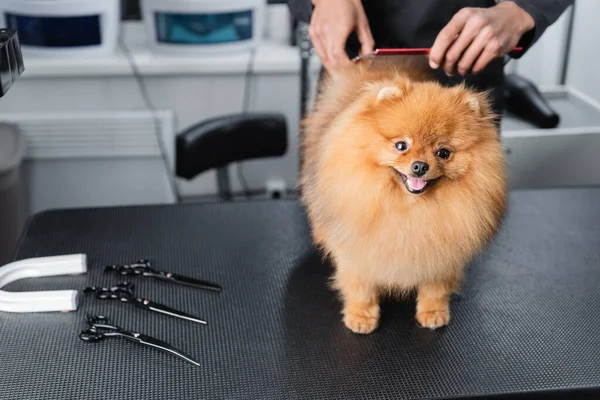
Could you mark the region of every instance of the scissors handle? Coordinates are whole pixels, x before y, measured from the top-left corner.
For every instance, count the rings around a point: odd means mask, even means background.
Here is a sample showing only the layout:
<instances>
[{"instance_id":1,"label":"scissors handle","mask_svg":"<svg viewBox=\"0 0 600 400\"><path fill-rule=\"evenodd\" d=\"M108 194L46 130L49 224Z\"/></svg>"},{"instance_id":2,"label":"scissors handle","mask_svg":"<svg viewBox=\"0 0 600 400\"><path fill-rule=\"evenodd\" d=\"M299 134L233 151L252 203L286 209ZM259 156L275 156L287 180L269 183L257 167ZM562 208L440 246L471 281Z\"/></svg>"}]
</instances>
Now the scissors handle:
<instances>
[{"instance_id":1,"label":"scissors handle","mask_svg":"<svg viewBox=\"0 0 600 400\"><path fill-rule=\"evenodd\" d=\"M99 299L119 299L123 301L128 301L135 297L133 291L134 287L133 283L126 282L122 282L115 286L110 288L106 288L98 287L93 286L87 287L83 290L84 294L94 294Z\"/></svg>"},{"instance_id":2,"label":"scissors handle","mask_svg":"<svg viewBox=\"0 0 600 400\"><path fill-rule=\"evenodd\" d=\"M100 326L111 328L116 328L109 325L110 323L108 319L103 316L86 314L86 321L90 327L87 329L82 331L79 336L80 339L87 342L97 342L105 339L105 335L97 329L99 325Z\"/></svg>"},{"instance_id":3,"label":"scissors handle","mask_svg":"<svg viewBox=\"0 0 600 400\"><path fill-rule=\"evenodd\" d=\"M124 276L137 275L143 275L147 273L151 273L155 272L151 267L150 261L145 259L141 259L134 263L129 265L125 264L121 265L116 264L112 265L105 266L104 271L107 272L113 271L119 274Z\"/></svg>"},{"instance_id":4,"label":"scissors handle","mask_svg":"<svg viewBox=\"0 0 600 400\"><path fill-rule=\"evenodd\" d=\"M94 343L92 342L97 342L101 341L105 339L105 336L101 333L94 329L88 329L83 331L79 334L79 338L84 341Z\"/></svg>"},{"instance_id":5,"label":"scissors handle","mask_svg":"<svg viewBox=\"0 0 600 400\"><path fill-rule=\"evenodd\" d=\"M105 317L100 315L96 315L86 314L86 322L90 325L90 329L93 330L103 329L109 331L118 332L122 332L124 331L121 327L111 324L109 320ZM109 336L111 335L104 334L104 336Z\"/></svg>"},{"instance_id":6,"label":"scissors handle","mask_svg":"<svg viewBox=\"0 0 600 400\"><path fill-rule=\"evenodd\" d=\"M101 341L109 337L119 337L134 338L135 334L124 330L118 326L111 324L107 317L101 316L95 316L88 314L86 316L86 321L90 327L79 334L80 339L87 342L96 342Z\"/></svg>"}]
</instances>

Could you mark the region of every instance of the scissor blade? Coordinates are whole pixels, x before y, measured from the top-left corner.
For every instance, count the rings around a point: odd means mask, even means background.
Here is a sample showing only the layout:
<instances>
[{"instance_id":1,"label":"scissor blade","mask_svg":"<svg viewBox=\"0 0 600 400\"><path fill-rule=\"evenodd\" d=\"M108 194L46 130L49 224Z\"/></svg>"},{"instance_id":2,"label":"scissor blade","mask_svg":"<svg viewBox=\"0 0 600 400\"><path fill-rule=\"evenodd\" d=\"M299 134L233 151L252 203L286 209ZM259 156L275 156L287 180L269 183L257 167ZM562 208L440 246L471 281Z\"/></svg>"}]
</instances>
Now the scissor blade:
<instances>
[{"instance_id":1,"label":"scissor blade","mask_svg":"<svg viewBox=\"0 0 600 400\"><path fill-rule=\"evenodd\" d=\"M139 299L136 303L139 307L147 309L156 312L187 320L203 324L207 324L207 322L201 319L186 313L174 309L167 306L144 299Z\"/></svg>"},{"instance_id":2,"label":"scissor blade","mask_svg":"<svg viewBox=\"0 0 600 400\"><path fill-rule=\"evenodd\" d=\"M136 338L140 343L151 346L170 353L175 355L197 366L200 366L200 364L184 353L171 345L158 339L142 334L137 334Z\"/></svg>"},{"instance_id":3,"label":"scissor blade","mask_svg":"<svg viewBox=\"0 0 600 400\"><path fill-rule=\"evenodd\" d=\"M220 292L222 288L218 285L210 282L172 273L163 273L151 275L156 278L161 279L175 283L189 286L197 288Z\"/></svg>"}]
</instances>

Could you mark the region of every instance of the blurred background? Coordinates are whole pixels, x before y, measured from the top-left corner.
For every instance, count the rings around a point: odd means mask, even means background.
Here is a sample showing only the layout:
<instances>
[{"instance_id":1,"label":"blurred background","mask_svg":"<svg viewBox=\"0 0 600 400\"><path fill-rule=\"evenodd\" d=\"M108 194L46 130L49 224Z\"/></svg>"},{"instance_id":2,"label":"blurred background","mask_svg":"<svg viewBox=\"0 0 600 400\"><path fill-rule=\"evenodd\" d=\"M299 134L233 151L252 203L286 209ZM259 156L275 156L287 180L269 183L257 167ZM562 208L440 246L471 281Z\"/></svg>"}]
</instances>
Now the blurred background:
<instances>
[{"instance_id":1,"label":"blurred background","mask_svg":"<svg viewBox=\"0 0 600 400\"><path fill-rule=\"evenodd\" d=\"M229 163L226 168L233 199L284 198L294 196L299 166L298 141L300 116L310 105L320 65L306 40L306 27L293 20L284 1L246 0L46 0L0 0L0 27L18 29L26 71L0 102L0 265L9 258L25 219L33 213L59 208L94 207L205 201L218 199L220 179L215 170L204 170L191 179L176 177L177 136L208 119L243 113L275 113L285 118L285 153ZM600 73L597 68L600 31L600 1L578 0L522 59L508 62L505 70L532 83L561 121L550 128L534 119L510 114L503 119L502 133L511 165L510 178L514 189L522 188L597 185L600 181L600 162L596 154L600 144ZM266 139L249 130L245 139L231 139L227 145L236 150Z\"/></svg>"}]
</instances>

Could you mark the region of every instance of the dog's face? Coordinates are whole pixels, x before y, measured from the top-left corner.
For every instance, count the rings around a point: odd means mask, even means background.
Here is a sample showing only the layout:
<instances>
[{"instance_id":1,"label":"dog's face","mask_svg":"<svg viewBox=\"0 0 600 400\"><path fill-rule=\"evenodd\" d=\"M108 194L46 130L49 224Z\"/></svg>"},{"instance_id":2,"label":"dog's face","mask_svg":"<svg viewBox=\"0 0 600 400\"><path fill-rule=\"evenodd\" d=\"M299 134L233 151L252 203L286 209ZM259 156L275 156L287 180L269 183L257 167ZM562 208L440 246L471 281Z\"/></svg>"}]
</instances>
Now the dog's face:
<instances>
[{"instance_id":1,"label":"dog's face","mask_svg":"<svg viewBox=\"0 0 600 400\"><path fill-rule=\"evenodd\" d=\"M374 103L362 121L368 121L367 135L369 143L365 145L374 162L391 173L406 192L416 195L427 193L428 189L436 185L442 185L447 182L460 180L468 174L482 143L489 139L493 126L485 96L468 91L462 87L445 88L433 83L419 83L401 82L391 86L379 88Z\"/></svg>"}]
</instances>

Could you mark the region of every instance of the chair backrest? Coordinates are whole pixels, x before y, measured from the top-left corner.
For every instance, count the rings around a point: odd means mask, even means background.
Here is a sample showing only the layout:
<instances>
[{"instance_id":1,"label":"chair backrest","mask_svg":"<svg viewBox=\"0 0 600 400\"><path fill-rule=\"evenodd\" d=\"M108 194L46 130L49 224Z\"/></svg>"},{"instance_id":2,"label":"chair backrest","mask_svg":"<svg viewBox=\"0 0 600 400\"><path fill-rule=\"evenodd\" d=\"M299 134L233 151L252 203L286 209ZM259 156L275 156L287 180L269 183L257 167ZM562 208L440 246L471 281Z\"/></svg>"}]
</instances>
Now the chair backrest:
<instances>
[{"instance_id":1,"label":"chair backrest","mask_svg":"<svg viewBox=\"0 0 600 400\"><path fill-rule=\"evenodd\" d=\"M223 171L229 164L245 160L252 159L283 156L287 153L288 141L287 123L284 115L280 113L248 113L227 115L203 121L178 134L176 140L176 176L190 180L204 172L213 169ZM229 188L220 187L224 184L222 178L219 183L221 193L228 191Z\"/></svg>"}]
</instances>

